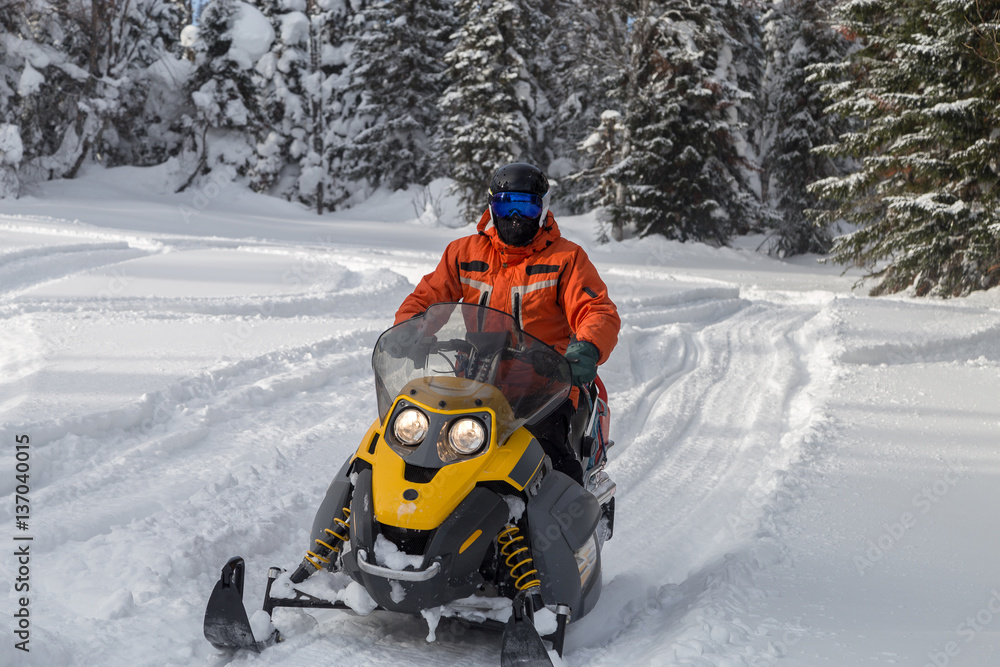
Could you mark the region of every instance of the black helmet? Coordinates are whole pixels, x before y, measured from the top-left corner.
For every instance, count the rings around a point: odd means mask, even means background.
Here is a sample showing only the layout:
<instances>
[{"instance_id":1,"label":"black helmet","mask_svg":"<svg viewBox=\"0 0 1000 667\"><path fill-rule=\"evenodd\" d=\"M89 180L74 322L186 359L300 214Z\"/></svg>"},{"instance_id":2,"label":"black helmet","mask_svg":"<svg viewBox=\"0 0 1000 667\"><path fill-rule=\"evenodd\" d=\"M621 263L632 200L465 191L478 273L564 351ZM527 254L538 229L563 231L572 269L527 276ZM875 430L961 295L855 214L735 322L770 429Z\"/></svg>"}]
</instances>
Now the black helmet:
<instances>
[{"instance_id":1,"label":"black helmet","mask_svg":"<svg viewBox=\"0 0 1000 667\"><path fill-rule=\"evenodd\" d=\"M497 170L492 179L489 191L489 206L492 220L502 241L512 246L523 246L528 244L534 237L547 216L549 200L549 183L543 172L536 167L525 163L513 163L504 166Z\"/></svg>"},{"instance_id":2,"label":"black helmet","mask_svg":"<svg viewBox=\"0 0 1000 667\"><path fill-rule=\"evenodd\" d=\"M501 192L523 192L543 196L547 194L549 190L548 180L543 172L535 166L525 163L512 163L501 167L497 170L492 179L489 191L491 195Z\"/></svg>"}]
</instances>

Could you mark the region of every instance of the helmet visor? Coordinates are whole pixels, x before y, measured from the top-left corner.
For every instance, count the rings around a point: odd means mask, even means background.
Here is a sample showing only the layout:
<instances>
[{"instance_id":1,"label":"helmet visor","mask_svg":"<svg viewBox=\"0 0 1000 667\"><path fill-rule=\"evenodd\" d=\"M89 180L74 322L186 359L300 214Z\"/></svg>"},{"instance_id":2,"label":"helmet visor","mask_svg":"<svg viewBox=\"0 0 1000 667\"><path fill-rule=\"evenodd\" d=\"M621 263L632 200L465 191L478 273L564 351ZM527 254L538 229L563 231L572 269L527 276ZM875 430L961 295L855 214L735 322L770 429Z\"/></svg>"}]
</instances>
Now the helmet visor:
<instances>
[{"instance_id":1,"label":"helmet visor","mask_svg":"<svg viewBox=\"0 0 1000 667\"><path fill-rule=\"evenodd\" d=\"M515 192L501 192L490 196L490 205L494 218L507 218L516 214L525 219L539 219L544 208L544 200L542 196L527 193Z\"/></svg>"}]
</instances>

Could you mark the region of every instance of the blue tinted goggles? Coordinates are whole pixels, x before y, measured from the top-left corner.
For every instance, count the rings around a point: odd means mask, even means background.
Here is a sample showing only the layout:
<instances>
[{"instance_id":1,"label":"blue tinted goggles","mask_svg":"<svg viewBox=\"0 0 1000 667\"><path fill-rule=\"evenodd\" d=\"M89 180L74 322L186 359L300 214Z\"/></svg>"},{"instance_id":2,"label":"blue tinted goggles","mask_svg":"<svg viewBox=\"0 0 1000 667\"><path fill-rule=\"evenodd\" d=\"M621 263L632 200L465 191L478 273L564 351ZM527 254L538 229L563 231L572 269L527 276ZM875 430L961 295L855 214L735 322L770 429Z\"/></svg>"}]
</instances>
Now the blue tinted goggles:
<instances>
[{"instance_id":1,"label":"blue tinted goggles","mask_svg":"<svg viewBox=\"0 0 1000 667\"><path fill-rule=\"evenodd\" d=\"M490 207L495 218L507 218L516 214L527 219L536 219L540 217L545 205L543 196L517 192L502 192L490 196Z\"/></svg>"}]
</instances>

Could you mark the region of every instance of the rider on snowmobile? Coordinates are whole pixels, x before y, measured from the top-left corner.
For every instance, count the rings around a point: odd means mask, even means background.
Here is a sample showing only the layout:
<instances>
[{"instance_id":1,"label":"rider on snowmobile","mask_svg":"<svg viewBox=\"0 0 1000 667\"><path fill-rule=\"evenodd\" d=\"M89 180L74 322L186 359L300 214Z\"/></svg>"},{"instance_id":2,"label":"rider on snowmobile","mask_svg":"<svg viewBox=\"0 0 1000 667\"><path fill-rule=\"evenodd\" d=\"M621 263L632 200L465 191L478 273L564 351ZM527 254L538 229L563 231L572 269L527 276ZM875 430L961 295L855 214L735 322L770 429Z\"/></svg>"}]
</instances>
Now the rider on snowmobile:
<instances>
[{"instance_id":1,"label":"rider on snowmobile","mask_svg":"<svg viewBox=\"0 0 1000 667\"><path fill-rule=\"evenodd\" d=\"M433 303L461 301L483 305L510 313L523 331L552 346L569 360L575 385L582 386L595 380L598 366L607 359L617 342L621 319L596 268L580 246L562 237L549 206L549 183L542 170L525 163L511 163L498 169L490 183L488 208L478 222L477 233L450 242L435 270L425 276L396 312L395 325L422 313ZM579 392L575 388L572 396L531 430L556 468L583 484L583 466L568 441L570 422L576 409Z\"/></svg>"}]
</instances>

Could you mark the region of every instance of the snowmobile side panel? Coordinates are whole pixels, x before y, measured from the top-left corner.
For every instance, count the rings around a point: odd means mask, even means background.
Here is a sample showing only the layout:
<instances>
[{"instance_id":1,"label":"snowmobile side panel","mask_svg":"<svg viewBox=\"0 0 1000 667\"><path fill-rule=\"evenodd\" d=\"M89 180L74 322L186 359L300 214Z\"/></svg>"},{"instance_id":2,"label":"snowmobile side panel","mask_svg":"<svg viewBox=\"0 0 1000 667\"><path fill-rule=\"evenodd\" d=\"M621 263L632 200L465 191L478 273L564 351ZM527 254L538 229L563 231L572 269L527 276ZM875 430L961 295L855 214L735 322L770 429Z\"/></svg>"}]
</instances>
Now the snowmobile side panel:
<instances>
[{"instance_id":1,"label":"snowmobile side panel","mask_svg":"<svg viewBox=\"0 0 1000 667\"><path fill-rule=\"evenodd\" d=\"M508 474L508 478L518 490L523 490L541 465L544 458L544 450L536 439L532 438L529 443L524 453Z\"/></svg>"},{"instance_id":2,"label":"snowmobile side panel","mask_svg":"<svg viewBox=\"0 0 1000 667\"><path fill-rule=\"evenodd\" d=\"M576 551L581 548L593 534L601 516L601 508L594 495L579 485L575 483L565 488L549 511L552 516L556 518L562 529L562 533L571 550Z\"/></svg>"},{"instance_id":3,"label":"snowmobile side panel","mask_svg":"<svg viewBox=\"0 0 1000 667\"><path fill-rule=\"evenodd\" d=\"M542 447L527 429L522 428L515 432L504 444L499 450L499 455L492 460L489 467L482 474L479 481L499 481L509 484L519 491L523 491L541 465L545 456Z\"/></svg>"},{"instance_id":4,"label":"snowmobile side panel","mask_svg":"<svg viewBox=\"0 0 1000 667\"><path fill-rule=\"evenodd\" d=\"M371 548L375 541L373 516L372 469L363 469L358 473L351 503L350 540L352 547L356 545ZM346 560L350 552L343 555Z\"/></svg>"},{"instance_id":5,"label":"snowmobile side panel","mask_svg":"<svg viewBox=\"0 0 1000 667\"><path fill-rule=\"evenodd\" d=\"M534 566L545 575L540 577L542 599L548 604L563 604L571 607L574 621L581 618L595 606L601 590L600 553L593 540L601 514L600 506L593 495L563 473L555 471L546 475L541 484L538 493L527 505L527 515ZM578 561L577 552L582 560Z\"/></svg>"}]
</instances>

